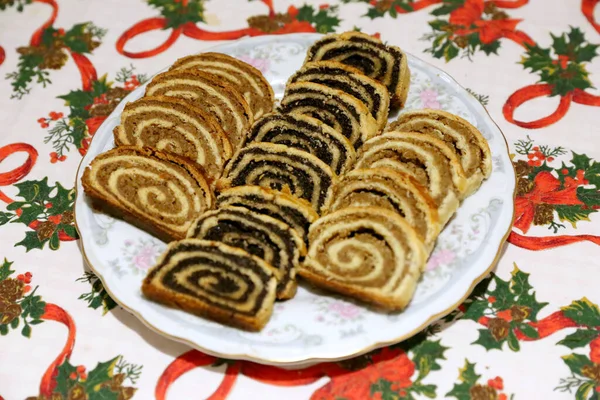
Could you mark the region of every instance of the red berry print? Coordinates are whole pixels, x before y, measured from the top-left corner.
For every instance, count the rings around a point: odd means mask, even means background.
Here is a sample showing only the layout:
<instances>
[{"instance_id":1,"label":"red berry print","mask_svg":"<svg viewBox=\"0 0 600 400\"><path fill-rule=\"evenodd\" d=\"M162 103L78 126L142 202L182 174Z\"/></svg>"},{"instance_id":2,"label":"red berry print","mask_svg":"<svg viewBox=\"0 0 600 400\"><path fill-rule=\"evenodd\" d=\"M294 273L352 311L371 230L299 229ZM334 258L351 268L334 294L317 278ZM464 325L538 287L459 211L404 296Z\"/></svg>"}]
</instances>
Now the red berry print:
<instances>
[{"instance_id":1,"label":"red berry print","mask_svg":"<svg viewBox=\"0 0 600 400\"><path fill-rule=\"evenodd\" d=\"M503 390L503 379L500 377L496 377L496 378L488 380L488 386L498 390Z\"/></svg>"},{"instance_id":2,"label":"red berry print","mask_svg":"<svg viewBox=\"0 0 600 400\"><path fill-rule=\"evenodd\" d=\"M495 296L491 296L488 298L488 302L492 304L496 302L496 300Z\"/></svg>"}]
</instances>

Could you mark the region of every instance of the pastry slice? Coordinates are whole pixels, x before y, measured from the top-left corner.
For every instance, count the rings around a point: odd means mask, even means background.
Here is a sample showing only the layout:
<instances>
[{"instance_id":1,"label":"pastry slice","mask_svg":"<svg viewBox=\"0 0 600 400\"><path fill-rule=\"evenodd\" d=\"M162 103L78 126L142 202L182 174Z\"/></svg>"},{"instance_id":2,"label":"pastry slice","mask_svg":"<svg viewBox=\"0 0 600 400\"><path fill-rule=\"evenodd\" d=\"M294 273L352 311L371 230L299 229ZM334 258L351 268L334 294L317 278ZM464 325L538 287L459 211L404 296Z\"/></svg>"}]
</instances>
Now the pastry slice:
<instances>
[{"instance_id":1,"label":"pastry slice","mask_svg":"<svg viewBox=\"0 0 600 400\"><path fill-rule=\"evenodd\" d=\"M239 91L248 103L256 120L264 114L270 113L273 109L274 105L274 93L272 88L268 82L259 70L247 63L225 54L212 52L208 52L181 58L173 64L170 70L191 69L205 71L217 76L228 83Z\"/></svg>"},{"instance_id":2,"label":"pastry slice","mask_svg":"<svg viewBox=\"0 0 600 400\"><path fill-rule=\"evenodd\" d=\"M308 243L308 231L311 223L317 219L318 215L313 209L308 202L298 199L293 196L258 186L239 186L222 191L216 199L217 208L229 206L242 207L246 208L256 213L260 213L274 218L285 223L297 232L303 239L305 243Z\"/></svg>"},{"instance_id":3,"label":"pastry slice","mask_svg":"<svg viewBox=\"0 0 600 400\"><path fill-rule=\"evenodd\" d=\"M340 90L331 88L327 86L310 82L297 82L287 86L285 94L280 104L282 113L289 113L302 114L314 117L338 131L352 143L355 148L361 147L362 143L378 133L377 121L372 117L368 108L362 101Z\"/></svg>"},{"instance_id":4,"label":"pastry slice","mask_svg":"<svg viewBox=\"0 0 600 400\"><path fill-rule=\"evenodd\" d=\"M331 189L337 178L329 166L309 153L282 145L269 143L253 143L241 149L228 164L221 179L217 184L218 191L232 187L247 185L255 185L290 194L298 198L308 201L315 211L320 212L323 206L328 200L331 195Z\"/></svg>"},{"instance_id":5,"label":"pastry slice","mask_svg":"<svg viewBox=\"0 0 600 400\"><path fill-rule=\"evenodd\" d=\"M231 145L221 127L212 115L193 106L182 100L164 96L152 96L139 99L126 105L121 115L121 124L114 129L114 139L117 146L124 146L150 147L162 151L185 157L199 164L203 169L208 179L213 180L219 176L226 161L232 154Z\"/></svg>"},{"instance_id":6,"label":"pastry slice","mask_svg":"<svg viewBox=\"0 0 600 400\"><path fill-rule=\"evenodd\" d=\"M248 134L247 143L258 142L266 142L284 145L306 151L317 157L331 167L336 174L340 174L349 169L355 160L355 151L351 143L340 133L316 119L300 114L282 114L274 113L265 116L255 123Z\"/></svg>"},{"instance_id":7,"label":"pastry slice","mask_svg":"<svg viewBox=\"0 0 600 400\"><path fill-rule=\"evenodd\" d=\"M266 324L271 316L274 304L277 284L274 269L264 261L240 249L216 242L194 239L185 239L171 243L145 278L142 285L142 292L144 296L153 301L191 313L224 324L250 331L260 331Z\"/></svg>"},{"instance_id":8,"label":"pastry slice","mask_svg":"<svg viewBox=\"0 0 600 400\"><path fill-rule=\"evenodd\" d=\"M437 208L436 204L429 194L427 189L420 184L410 175L389 168L382 167L378 168L357 169L346 174L334 187L330 203L326 211L331 212L350 207L370 207L374 206L388 209L399 214L414 228L425 245L426 249L430 253L441 230Z\"/></svg>"},{"instance_id":9,"label":"pastry slice","mask_svg":"<svg viewBox=\"0 0 600 400\"><path fill-rule=\"evenodd\" d=\"M397 47L384 44L381 40L364 33L351 31L338 34L330 34L315 42L308 50L305 63L316 61L336 61L357 68L366 75L376 80L386 86L391 96L391 103L393 107L402 108L406 101L410 82L410 72L405 53Z\"/></svg>"},{"instance_id":10,"label":"pastry slice","mask_svg":"<svg viewBox=\"0 0 600 400\"><path fill-rule=\"evenodd\" d=\"M333 212L317 220L311 227L309 235L310 244L307 256L298 273L314 285L351 297L360 301L373 304L385 310L403 310L412 298L418 281L425 266L426 256L424 245L416 232L406 220L393 211L377 207L350 207Z\"/></svg>"},{"instance_id":11,"label":"pastry slice","mask_svg":"<svg viewBox=\"0 0 600 400\"><path fill-rule=\"evenodd\" d=\"M177 98L185 101L196 107L209 112L215 117L223 129L234 150L242 145L247 131L253 122L252 112L248 104L238 91L218 77L209 73L189 69L187 70L175 70L159 74L147 85L145 95L150 96L162 95Z\"/></svg>"},{"instance_id":12,"label":"pastry slice","mask_svg":"<svg viewBox=\"0 0 600 400\"><path fill-rule=\"evenodd\" d=\"M356 168L367 168L388 167L410 175L418 182L427 188L438 208L440 223L444 226L457 209L466 189L466 178L461 164L454 151L443 141L430 136L417 133L395 132L389 132L367 141L357 156Z\"/></svg>"},{"instance_id":13,"label":"pastry slice","mask_svg":"<svg viewBox=\"0 0 600 400\"><path fill-rule=\"evenodd\" d=\"M166 242L184 238L194 220L214 205L214 199L208 184L198 166L189 160L149 148L124 147L115 148L97 156L85 170L82 179L82 184L85 192L96 206L117 218L123 219Z\"/></svg>"},{"instance_id":14,"label":"pastry slice","mask_svg":"<svg viewBox=\"0 0 600 400\"><path fill-rule=\"evenodd\" d=\"M397 120L390 125L388 131L411 131L431 135L448 143L455 152L461 162L467 178L467 184L465 196L472 194L480 185L483 180L490 176L492 169L492 163L489 145L479 130L462 118L447 112L439 110L427 109L423 110L413 110L402 113Z\"/></svg>"},{"instance_id":15,"label":"pastry slice","mask_svg":"<svg viewBox=\"0 0 600 400\"><path fill-rule=\"evenodd\" d=\"M296 271L300 257L306 255L306 247L300 236L286 224L274 218L250 210L242 207L225 206L213 211L206 212L195 221L188 233L188 238L193 238L221 242L230 246L240 248L262 259L275 268L277 281L277 299L288 299L294 296L297 288L296 277Z\"/></svg>"},{"instance_id":16,"label":"pastry slice","mask_svg":"<svg viewBox=\"0 0 600 400\"><path fill-rule=\"evenodd\" d=\"M355 97L363 102L368 108L371 114L376 121L380 132L386 126L388 118L390 99L389 93L386 87L375 80L365 75L359 70L353 67L334 61L317 61L307 63L289 79L288 84L299 82L311 82L325 85L329 87L341 90Z\"/></svg>"}]
</instances>

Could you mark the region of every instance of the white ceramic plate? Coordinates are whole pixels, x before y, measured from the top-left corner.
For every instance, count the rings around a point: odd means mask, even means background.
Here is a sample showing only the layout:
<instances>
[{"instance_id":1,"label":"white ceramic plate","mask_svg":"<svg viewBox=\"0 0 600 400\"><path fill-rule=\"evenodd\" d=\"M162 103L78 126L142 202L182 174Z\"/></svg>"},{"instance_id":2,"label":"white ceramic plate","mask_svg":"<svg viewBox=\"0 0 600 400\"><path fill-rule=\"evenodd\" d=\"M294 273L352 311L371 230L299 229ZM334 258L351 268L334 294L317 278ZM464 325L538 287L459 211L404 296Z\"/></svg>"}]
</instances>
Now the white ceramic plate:
<instances>
[{"instance_id":1,"label":"white ceramic plate","mask_svg":"<svg viewBox=\"0 0 600 400\"><path fill-rule=\"evenodd\" d=\"M94 157L114 146L112 132L126 103L142 97L146 87L140 87L128 95L98 130L77 174L76 220L85 257L115 301L139 318L151 328L169 338L186 343L204 352L224 358L249 360L267 364L288 365L346 358L406 339L454 309L468 296L474 287L492 268L510 229L513 215L515 179L505 139L482 105L448 75L409 54L409 64L412 74L410 91L406 109L439 108L462 116L478 127L489 142L493 157L493 173L475 194L464 201L455 217L441 234L413 300L405 312L392 314L376 313L356 303L330 295L300 288L292 300L276 304L273 316L261 333L248 333L226 327L180 311L161 306L145 299L140 290L142 279L166 245L129 224L93 210L81 187L81 175ZM321 36L313 33L243 39L210 49L231 55L254 65L262 71L280 99L288 77L302 65L307 48Z\"/></svg>"}]
</instances>

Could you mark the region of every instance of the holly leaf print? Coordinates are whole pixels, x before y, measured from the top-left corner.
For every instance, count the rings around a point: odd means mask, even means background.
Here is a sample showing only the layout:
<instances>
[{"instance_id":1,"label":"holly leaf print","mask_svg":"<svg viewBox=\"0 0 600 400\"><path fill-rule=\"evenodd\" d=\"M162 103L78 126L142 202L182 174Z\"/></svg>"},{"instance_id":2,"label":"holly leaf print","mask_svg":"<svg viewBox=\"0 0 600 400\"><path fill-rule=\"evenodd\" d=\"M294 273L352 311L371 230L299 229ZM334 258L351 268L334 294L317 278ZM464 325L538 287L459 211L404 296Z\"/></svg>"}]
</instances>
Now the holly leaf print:
<instances>
[{"instance_id":1,"label":"holly leaf print","mask_svg":"<svg viewBox=\"0 0 600 400\"><path fill-rule=\"evenodd\" d=\"M299 21L305 21L311 23L319 33L325 33L334 32L336 27L340 25L340 19L334 14L338 11L338 6L328 6L324 8L320 8L317 12L312 5L305 4L298 9L298 13L296 17Z\"/></svg>"},{"instance_id":2,"label":"holly leaf print","mask_svg":"<svg viewBox=\"0 0 600 400\"><path fill-rule=\"evenodd\" d=\"M8 1L0 2L0 10L3 11L9 7L10 7L16 4L16 9L18 12L22 12L24 8L25 5L31 4L31 0L10 0L12 1Z\"/></svg>"},{"instance_id":3,"label":"holly leaf print","mask_svg":"<svg viewBox=\"0 0 600 400\"><path fill-rule=\"evenodd\" d=\"M592 328L600 327L600 311L597 305L593 303L585 297L580 300L574 301L568 306L562 307L561 309L564 315L572 320L579 325L586 326Z\"/></svg>"},{"instance_id":4,"label":"holly leaf print","mask_svg":"<svg viewBox=\"0 0 600 400\"><path fill-rule=\"evenodd\" d=\"M582 376L584 376L582 371L586 366L590 367L594 365L593 364L588 357L580 354L572 354L561 357L568 367L572 373Z\"/></svg>"},{"instance_id":5,"label":"holly leaf print","mask_svg":"<svg viewBox=\"0 0 600 400\"><path fill-rule=\"evenodd\" d=\"M57 369L58 373L56 377L56 386L54 390L55 393L60 393L65 399L68 398L69 392L72 388L78 381L71 379L72 374L77 374L76 367L70 364L69 360L65 358L65 361Z\"/></svg>"},{"instance_id":6,"label":"holly leaf print","mask_svg":"<svg viewBox=\"0 0 600 400\"><path fill-rule=\"evenodd\" d=\"M515 264L512 272L511 287L512 293L518 298L515 300L515 304L531 308L527 319L531 321L537 321L537 313L548 304L547 302L543 303L538 302L536 298L536 293L532 290L533 288L529 283L529 274L522 272Z\"/></svg>"},{"instance_id":7,"label":"holly leaf print","mask_svg":"<svg viewBox=\"0 0 600 400\"><path fill-rule=\"evenodd\" d=\"M117 304L109 295L104 288L99 278L93 272L85 272L83 277L78 278L76 281L81 282L88 282L91 286L91 291L80 295L78 299L86 301L89 308L96 309L102 307L104 316L109 311L117 306Z\"/></svg>"},{"instance_id":8,"label":"holly leaf print","mask_svg":"<svg viewBox=\"0 0 600 400\"><path fill-rule=\"evenodd\" d=\"M465 361L464 367L459 370L459 383L455 383L451 391L446 394L447 397L454 397L459 400L471 400L471 396L470 391L471 387L475 385L481 376L475 373L475 364L469 362L467 358Z\"/></svg>"},{"instance_id":9,"label":"holly leaf print","mask_svg":"<svg viewBox=\"0 0 600 400\"><path fill-rule=\"evenodd\" d=\"M563 222L567 222L571 223L572 227L576 229L576 223L580 221L589 221L589 215L597 211L593 209L585 209L581 206L575 205L556 205L555 209L559 218Z\"/></svg>"},{"instance_id":10,"label":"holly leaf print","mask_svg":"<svg viewBox=\"0 0 600 400\"><path fill-rule=\"evenodd\" d=\"M573 349L587 346L593 340L600 335L600 332L594 330L586 329L579 329L566 337L557 343L558 344L565 346L571 349Z\"/></svg>"},{"instance_id":11,"label":"holly leaf print","mask_svg":"<svg viewBox=\"0 0 600 400\"><path fill-rule=\"evenodd\" d=\"M479 336L477 340L476 340L471 344L478 344L485 348L486 350L490 350L495 349L501 350L504 340L496 340L492 334L489 329L478 329Z\"/></svg>"},{"instance_id":12,"label":"holly leaf print","mask_svg":"<svg viewBox=\"0 0 600 400\"><path fill-rule=\"evenodd\" d=\"M50 240L48 239L40 240L36 231L29 231L25 233L25 238L19 242L15 244L15 247L20 246L24 246L27 252L34 249L43 249L44 245Z\"/></svg>"},{"instance_id":13,"label":"holly leaf print","mask_svg":"<svg viewBox=\"0 0 600 400\"><path fill-rule=\"evenodd\" d=\"M171 0L148 0L149 5L160 10L161 14L166 18L167 23L164 29L175 28L189 22L194 23L205 22L203 0L189 0L185 6L184 3Z\"/></svg>"},{"instance_id":14,"label":"holly leaf print","mask_svg":"<svg viewBox=\"0 0 600 400\"><path fill-rule=\"evenodd\" d=\"M85 388L92 389L101 384L110 381L112 378L115 367L121 356L118 356L106 362L99 362L93 370L89 371L87 379L85 382Z\"/></svg>"},{"instance_id":15,"label":"holly leaf print","mask_svg":"<svg viewBox=\"0 0 600 400\"><path fill-rule=\"evenodd\" d=\"M527 47L527 55L523 58L522 63L526 69L530 68L532 72L538 73L541 81L551 85L553 90L552 95L559 95L563 96L576 89L584 90L592 87L585 64L597 56L597 45L587 43L583 34L579 29L571 27L570 31L559 36L551 35L553 42L551 48L542 48L537 45Z\"/></svg>"},{"instance_id":16,"label":"holly leaf print","mask_svg":"<svg viewBox=\"0 0 600 400\"><path fill-rule=\"evenodd\" d=\"M7 279L10 275L14 273L15 271L10 268L14 262L10 262L5 258L3 263L0 267L0 281Z\"/></svg>"},{"instance_id":17,"label":"holly leaf print","mask_svg":"<svg viewBox=\"0 0 600 400\"><path fill-rule=\"evenodd\" d=\"M432 371L436 371L442 369L438 361L441 360L445 360L444 353L448 348L441 345L440 340L436 341L425 340L411 349L412 355L412 359L419 373L417 380L420 380L424 378Z\"/></svg>"},{"instance_id":18,"label":"holly leaf print","mask_svg":"<svg viewBox=\"0 0 600 400\"><path fill-rule=\"evenodd\" d=\"M447 15L449 14L453 11L459 8L464 5L465 1L466 0L444 0L442 6L433 10L430 14L436 16Z\"/></svg>"}]
</instances>

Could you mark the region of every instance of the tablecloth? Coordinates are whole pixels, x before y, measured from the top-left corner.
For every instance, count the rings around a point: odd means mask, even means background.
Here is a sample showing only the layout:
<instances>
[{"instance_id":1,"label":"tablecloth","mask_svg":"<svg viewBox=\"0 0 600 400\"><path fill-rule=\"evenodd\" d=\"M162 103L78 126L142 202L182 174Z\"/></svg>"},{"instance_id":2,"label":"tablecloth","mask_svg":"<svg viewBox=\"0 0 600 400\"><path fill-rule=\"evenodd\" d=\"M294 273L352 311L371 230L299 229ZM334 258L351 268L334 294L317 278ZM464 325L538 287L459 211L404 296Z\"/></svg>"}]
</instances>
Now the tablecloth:
<instances>
[{"instance_id":1,"label":"tablecloth","mask_svg":"<svg viewBox=\"0 0 600 400\"><path fill-rule=\"evenodd\" d=\"M598 0L349 0L333 1L229 0L0 0L0 399L329 399L402 399L453 398L461 400L552 399L600 399L600 168L600 96L596 87L600 82L600 8ZM82 259L73 218L74 174L97 128L125 94L177 58L225 41L250 36L299 32L338 32L355 29L373 34L447 71L485 105L508 139L517 180L515 224L495 270L459 308L408 341L351 360L291 370L211 357L157 335L115 304ZM145 246L132 246L129 251L133 263L150 263ZM440 107L435 89L421 93L423 104L431 108ZM333 313L343 322L344 310L328 310Z\"/></svg>"}]
</instances>

